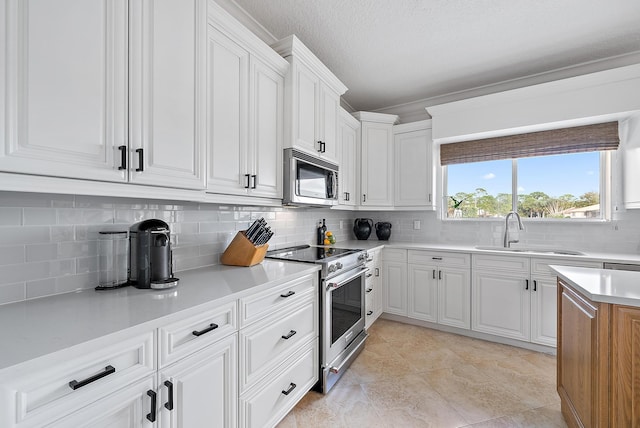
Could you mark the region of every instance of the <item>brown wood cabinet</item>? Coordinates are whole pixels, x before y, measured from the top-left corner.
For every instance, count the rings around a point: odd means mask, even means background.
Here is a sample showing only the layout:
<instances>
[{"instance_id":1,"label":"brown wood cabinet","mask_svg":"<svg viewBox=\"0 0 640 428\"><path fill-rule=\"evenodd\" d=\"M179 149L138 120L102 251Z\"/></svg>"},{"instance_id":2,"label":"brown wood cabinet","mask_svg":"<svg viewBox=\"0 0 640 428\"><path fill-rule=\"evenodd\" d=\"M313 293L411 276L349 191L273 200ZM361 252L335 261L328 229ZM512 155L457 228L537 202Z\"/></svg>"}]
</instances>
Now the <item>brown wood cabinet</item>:
<instances>
[{"instance_id":1,"label":"brown wood cabinet","mask_svg":"<svg viewBox=\"0 0 640 428\"><path fill-rule=\"evenodd\" d=\"M560 396L563 416L570 427L640 427L640 308L604 303L593 302L564 281L558 279L558 337L557 360L557 389Z\"/></svg>"}]
</instances>

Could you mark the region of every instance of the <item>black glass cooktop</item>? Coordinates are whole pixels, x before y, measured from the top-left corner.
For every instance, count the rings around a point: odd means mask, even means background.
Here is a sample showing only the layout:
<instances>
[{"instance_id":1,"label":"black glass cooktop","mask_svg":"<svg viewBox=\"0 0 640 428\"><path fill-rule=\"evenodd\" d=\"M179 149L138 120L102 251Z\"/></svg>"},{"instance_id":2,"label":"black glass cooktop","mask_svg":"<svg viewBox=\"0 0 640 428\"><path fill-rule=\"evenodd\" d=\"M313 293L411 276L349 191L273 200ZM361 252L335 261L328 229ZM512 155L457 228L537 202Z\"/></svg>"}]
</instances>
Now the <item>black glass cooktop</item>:
<instances>
[{"instance_id":1,"label":"black glass cooktop","mask_svg":"<svg viewBox=\"0 0 640 428\"><path fill-rule=\"evenodd\" d=\"M314 247L306 245L304 246L290 247L276 250L268 251L266 256L268 258L312 263L321 262L336 257L356 253L363 250L344 249L329 247Z\"/></svg>"}]
</instances>

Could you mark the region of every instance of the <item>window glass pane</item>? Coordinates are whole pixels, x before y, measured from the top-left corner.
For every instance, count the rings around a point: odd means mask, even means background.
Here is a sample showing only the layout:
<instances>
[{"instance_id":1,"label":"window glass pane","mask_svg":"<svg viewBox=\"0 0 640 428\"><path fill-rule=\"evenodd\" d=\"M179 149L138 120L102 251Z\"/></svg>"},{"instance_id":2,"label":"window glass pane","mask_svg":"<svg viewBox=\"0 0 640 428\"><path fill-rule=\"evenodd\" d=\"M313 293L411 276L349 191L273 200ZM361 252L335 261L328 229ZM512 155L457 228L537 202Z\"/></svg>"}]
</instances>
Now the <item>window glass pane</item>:
<instances>
[{"instance_id":1,"label":"window glass pane","mask_svg":"<svg viewBox=\"0 0 640 428\"><path fill-rule=\"evenodd\" d=\"M569 154L518 159L518 212L522 217L537 218L572 219L600 218L599 192L600 180L600 152L588 152L584 153Z\"/></svg>"},{"instance_id":2,"label":"window glass pane","mask_svg":"<svg viewBox=\"0 0 640 428\"><path fill-rule=\"evenodd\" d=\"M512 160L498 160L493 161L447 165L447 210L446 217L451 218L469 218L504 217L512 208Z\"/></svg>"}]
</instances>

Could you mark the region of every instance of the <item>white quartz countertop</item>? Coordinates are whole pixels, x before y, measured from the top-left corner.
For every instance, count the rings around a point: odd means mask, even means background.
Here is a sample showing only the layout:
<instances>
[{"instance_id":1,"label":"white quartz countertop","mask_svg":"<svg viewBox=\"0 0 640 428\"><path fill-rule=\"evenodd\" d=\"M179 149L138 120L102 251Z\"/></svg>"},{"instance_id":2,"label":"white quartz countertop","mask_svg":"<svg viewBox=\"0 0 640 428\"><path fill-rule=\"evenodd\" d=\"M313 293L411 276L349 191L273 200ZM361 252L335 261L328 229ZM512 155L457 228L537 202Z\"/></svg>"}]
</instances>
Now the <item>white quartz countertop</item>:
<instances>
[{"instance_id":1,"label":"white quartz countertop","mask_svg":"<svg viewBox=\"0 0 640 428\"><path fill-rule=\"evenodd\" d=\"M595 302L608 303L640 307L640 272L573 267L551 265L550 267L557 273L559 277L565 281L586 297Z\"/></svg>"},{"instance_id":2,"label":"white quartz countertop","mask_svg":"<svg viewBox=\"0 0 640 428\"><path fill-rule=\"evenodd\" d=\"M142 290L131 287L106 291L87 290L9 304L0 306L0 341L2 348L0 355L0 370L7 367L135 326L147 323L151 329L171 320L173 315L207 304L216 303L221 304L319 270L319 265L265 260L260 264L250 267L216 266L179 272L175 275L180 279L179 285L171 290Z\"/></svg>"}]
</instances>

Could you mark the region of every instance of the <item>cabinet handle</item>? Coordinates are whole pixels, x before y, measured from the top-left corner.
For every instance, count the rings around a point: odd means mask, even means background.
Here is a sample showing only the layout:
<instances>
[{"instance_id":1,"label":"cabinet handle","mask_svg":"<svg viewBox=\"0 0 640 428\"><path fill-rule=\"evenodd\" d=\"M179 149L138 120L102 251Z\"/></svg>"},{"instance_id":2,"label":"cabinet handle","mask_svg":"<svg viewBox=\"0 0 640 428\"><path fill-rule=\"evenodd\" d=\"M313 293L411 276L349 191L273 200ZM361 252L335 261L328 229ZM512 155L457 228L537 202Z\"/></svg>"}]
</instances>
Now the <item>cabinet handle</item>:
<instances>
[{"instance_id":1,"label":"cabinet handle","mask_svg":"<svg viewBox=\"0 0 640 428\"><path fill-rule=\"evenodd\" d=\"M441 257L432 257L432 260L436 260L440 261L444 259Z\"/></svg>"},{"instance_id":2,"label":"cabinet handle","mask_svg":"<svg viewBox=\"0 0 640 428\"><path fill-rule=\"evenodd\" d=\"M326 143L324 142L322 142L322 153L325 153L326 151Z\"/></svg>"},{"instance_id":3,"label":"cabinet handle","mask_svg":"<svg viewBox=\"0 0 640 428\"><path fill-rule=\"evenodd\" d=\"M320 153L322 153L322 141L317 141L318 147L317 151Z\"/></svg>"},{"instance_id":4,"label":"cabinet handle","mask_svg":"<svg viewBox=\"0 0 640 428\"><path fill-rule=\"evenodd\" d=\"M363 194L363 203L366 203L366 194Z\"/></svg>"},{"instance_id":5,"label":"cabinet handle","mask_svg":"<svg viewBox=\"0 0 640 428\"><path fill-rule=\"evenodd\" d=\"M525 281L525 290L528 290L529 288L529 281L527 278Z\"/></svg>"},{"instance_id":6,"label":"cabinet handle","mask_svg":"<svg viewBox=\"0 0 640 428\"><path fill-rule=\"evenodd\" d=\"M219 327L217 324L213 323L211 323L208 327L200 331L193 331L192 334L197 337L207 333Z\"/></svg>"},{"instance_id":7,"label":"cabinet handle","mask_svg":"<svg viewBox=\"0 0 640 428\"><path fill-rule=\"evenodd\" d=\"M372 312L371 310L367 312L366 315L369 316L373 314L373 310Z\"/></svg>"},{"instance_id":8,"label":"cabinet handle","mask_svg":"<svg viewBox=\"0 0 640 428\"><path fill-rule=\"evenodd\" d=\"M433 273L433 279L436 279L436 271L434 268Z\"/></svg>"},{"instance_id":9,"label":"cabinet handle","mask_svg":"<svg viewBox=\"0 0 640 428\"><path fill-rule=\"evenodd\" d=\"M438 279L441 280L442 280L442 271L440 271L442 270L438 271Z\"/></svg>"},{"instance_id":10,"label":"cabinet handle","mask_svg":"<svg viewBox=\"0 0 640 428\"><path fill-rule=\"evenodd\" d=\"M366 276L366 278L369 278L373 276L373 274L371 273L367 273Z\"/></svg>"},{"instance_id":11,"label":"cabinet handle","mask_svg":"<svg viewBox=\"0 0 640 428\"><path fill-rule=\"evenodd\" d=\"M120 150L121 154L121 165L117 168L120 170L125 170L127 167L126 163L127 159L127 147L124 145L122 145L117 148Z\"/></svg>"},{"instance_id":12,"label":"cabinet handle","mask_svg":"<svg viewBox=\"0 0 640 428\"><path fill-rule=\"evenodd\" d=\"M141 172L144 171L144 158L143 149L141 148L137 149L136 148L136 153L138 153L139 159L138 169L137 167L136 169L137 172Z\"/></svg>"},{"instance_id":13,"label":"cabinet handle","mask_svg":"<svg viewBox=\"0 0 640 428\"><path fill-rule=\"evenodd\" d=\"M249 189L250 187L250 174L245 174L246 181L246 185L244 187L245 189Z\"/></svg>"},{"instance_id":14,"label":"cabinet handle","mask_svg":"<svg viewBox=\"0 0 640 428\"><path fill-rule=\"evenodd\" d=\"M281 335L282 339L288 340L289 339L297 333L295 330L290 330L290 332L286 335Z\"/></svg>"},{"instance_id":15,"label":"cabinet handle","mask_svg":"<svg viewBox=\"0 0 640 428\"><path fill-rule=\"evenodd\" d=\"M288 395L295 389L297 385L294 383L290 383L289 388L286 390L282 390L282 394L287 395Z\"/></svg>"},{"instance_id":16,"label":"cabinet handle","mask_svg":"<svg viewBox=\"0 0 640 428\"><path fill-rule=\"evenodd\" d=\"M252 183L253 183L251 187L252 189L256 189L257 183L257 175L253 174L255 175L251 175Z\"/></svg>"},{"instance_id":17,"label":"cabinet handle","mask_svg":"<svg viewBox=\"0 0 640 428\"><path fill-rule=\"evenodd\" d=\"M150 422L155 422L156 418L156 404L157 396L156 392L152 390L148 390L147 393L148 396L151 397L150 413L147 414L146 417Z\"/></svg>"},{"instance_id":18,"label":"cabinet handle","mask_svg":"<svg viewBox=\"0 0 640 428\"><path fill-rule=\"evenodd\" d=\"M375 276L378 277L379 277L380 273L379 268L375 268L374 270L375 272Z\"/></svg>"},{"instance_id":19,"label":"cabinet handle","mask_svg":"<svg viewBox=\"0 0 640 428\"><path fill-rule=\"evenodd\" d=\"M281 294L280 297L286 298L290 297L295 294L295 291L289 291L285 294Z\"/></svg>"},{"instance_id":20,"label":"cabinet handle","mask_svg":"<svg viewBox=\"0 0 640 428\"><path fill-rule=\"evenodd\" d=\"M173 383L168 380L164 382L164 384L168 389L168 399L167 403L164 404L164 407L170 411L172 411L174 407L173 400Z\"/></svg>"},{"instance_id":21,"label":"cabinet handle","mask_svg":"<svg viewBox=\"0 0 640 428\"><path fill-rule=\"evenodd\" d=\"M104 371L97 374L86 379L79 381L73 380L68 383L69 387L73 390L79 389L80 388L100 379L109 375L115 373L116 369L113 366L109 365L105 367Z\"/></svg>"},{"instance_id":22,"label":"cabinet handle","mask_svg":"<svg viewBox=\"0 0 640 428\"><path fill-rule=\"evenodd\" d=\"M345 201L349 201L349 194L348 192L344 192L344 199Z\"/></svg>"},{"instance_id":23,"label":"cabinet handle","mask_svg":"<svg viewBox=\"0 0 640 428\"><path fill-rule=\"evenodd\" d=\"M367 290L366 288L366 293L370 293L373 289L372 288L368 288Z\"/></svg>"},{"instance_id":24,"label":"cabinet handle","mask_svg":"<svg viewBox=\"0 0 640 428\"><path fill-rule=\"evenodd\" d=\"M537 280L533 280L533 291L537 291Z\"/></svg>"},{"instance_id":25,"label":"cabinet handle","mask_svg":"<svg viewBox=\"0 0 640 428\"><path fill-rule=\"evenodd\" d=\"M431 202L432 202L432 195L430 192L428 196L428 201Z\"/></svg>"}]
</instances>

